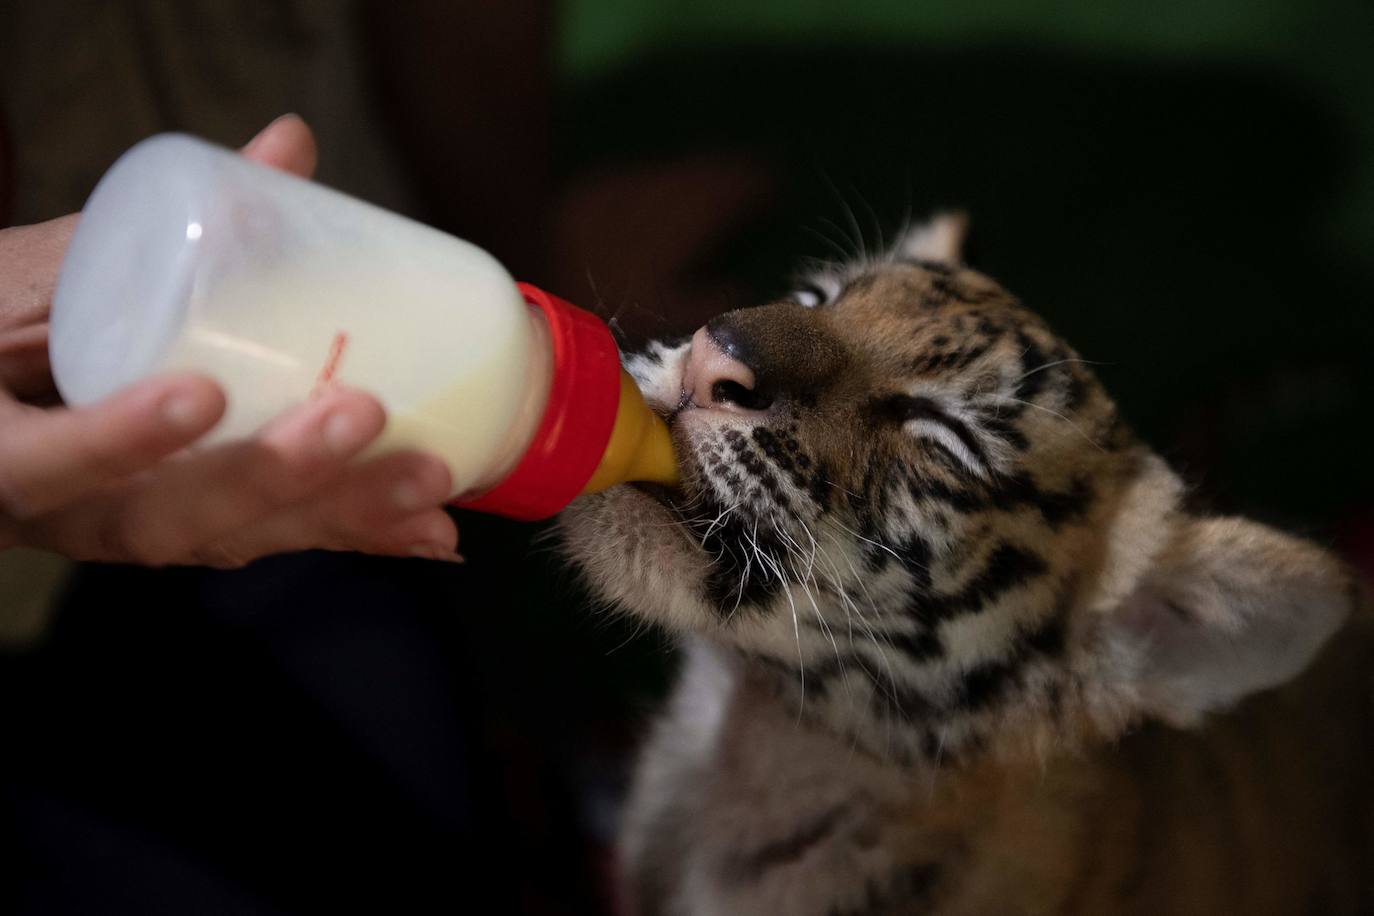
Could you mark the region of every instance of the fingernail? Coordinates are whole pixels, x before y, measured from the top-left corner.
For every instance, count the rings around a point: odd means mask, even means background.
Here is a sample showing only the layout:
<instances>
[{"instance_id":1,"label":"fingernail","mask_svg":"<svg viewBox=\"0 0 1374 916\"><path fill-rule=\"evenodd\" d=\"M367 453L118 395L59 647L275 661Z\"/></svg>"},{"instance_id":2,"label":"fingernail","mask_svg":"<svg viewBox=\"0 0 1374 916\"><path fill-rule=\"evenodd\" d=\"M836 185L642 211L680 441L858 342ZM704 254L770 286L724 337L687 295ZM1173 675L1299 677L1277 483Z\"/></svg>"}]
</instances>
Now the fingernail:
<instances>
[{"instance_id":1,"label":"fingernail","mask_svg":"<svg viewBox=\"0 0 1374 916\"><path fill-rule=\"evenodd\" d=\"M335 455L340 457L353 453L363 446L367 440L364 430L353 417L343 411L336 411L327 418L324 424L322 436L326 447Z\"/></svg>"},{"instance_id":2,"label":"fingernail","mask_svg":"<svg viewBox=\"0 0 1374 916\"><path fill-rule=\"evenodd\" d=\"M287 113L277 117L267 125L257 132L253 137L243 148L243 152L246 153L253 151L258 145L269 131L278 124L288 119L301 120L300 116L295 113Z\"/></svg>"},{"instance_id":3,"label":"fingernail","mask_svg":"<svg viewBox=\"0 0 1374 916\"><path fill-rule=\"evenodd\" d=\"M161 406L162 415L169 424L182 429L196 428L204 425L208 420L213 405L205 398L189 393L178 393L168 397Z\"/></svg>"}]
</instances>

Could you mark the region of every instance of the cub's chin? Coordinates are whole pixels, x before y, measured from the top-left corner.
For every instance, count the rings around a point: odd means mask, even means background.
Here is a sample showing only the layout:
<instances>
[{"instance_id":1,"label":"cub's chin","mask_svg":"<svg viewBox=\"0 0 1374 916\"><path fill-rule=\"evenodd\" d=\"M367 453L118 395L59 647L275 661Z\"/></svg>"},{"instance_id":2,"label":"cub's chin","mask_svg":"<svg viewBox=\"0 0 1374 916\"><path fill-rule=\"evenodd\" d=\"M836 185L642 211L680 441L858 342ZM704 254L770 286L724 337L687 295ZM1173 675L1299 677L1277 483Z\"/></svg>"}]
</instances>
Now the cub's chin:
<instances>
[{"instance_id":1,"label":"cub's chin","mask_svg":"<svg viewBox=\"0 0 1374 916\"><path fill-rule=\"evenodd\" d=\"M623 485L578 498L559 518L559 527L568 557L581 569L597 595L616 601L623 609L678 631L699 630L710 618L710 611L703 599L701 586L710 570L709 558L683 527L673 492L651 486Z\"/></svg>"}]
</instances>

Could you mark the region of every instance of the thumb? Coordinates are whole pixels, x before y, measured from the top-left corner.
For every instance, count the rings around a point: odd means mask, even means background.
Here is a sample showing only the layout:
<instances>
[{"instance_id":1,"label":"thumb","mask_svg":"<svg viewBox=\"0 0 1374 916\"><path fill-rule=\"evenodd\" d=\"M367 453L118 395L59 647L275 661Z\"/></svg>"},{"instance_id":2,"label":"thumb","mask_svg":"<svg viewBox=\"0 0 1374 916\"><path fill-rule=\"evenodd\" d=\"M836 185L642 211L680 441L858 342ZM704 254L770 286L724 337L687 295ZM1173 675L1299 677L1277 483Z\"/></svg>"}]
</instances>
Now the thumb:
<instances>
[{"instance_id":1,"label":"thumb","mask_svg":"<svg viewBox=\"0 0 1374 916\"><path fill-rule=\"evenodd\" d=\"M217 422L226 407L223 393L212 381L195 376L183 375L151 379L119 392L104 401L88 407L46 410L11 409L4 419L4 435L0 437L0 515L29 518L63 506L160 461L191 443Z\"/></svg>"},{"instance_id":2,"label":"thumb","mask_svg":"<svg viewBox=\"0 0 1374 916\"><path fill-rule=\"evenodd\" d=\"M280 116L260 131L241 151L244 156L264 164L308 178L313 175L317 162L317 147L312 131L300 116L293 113Z\"/></svg>"}]
</instances>

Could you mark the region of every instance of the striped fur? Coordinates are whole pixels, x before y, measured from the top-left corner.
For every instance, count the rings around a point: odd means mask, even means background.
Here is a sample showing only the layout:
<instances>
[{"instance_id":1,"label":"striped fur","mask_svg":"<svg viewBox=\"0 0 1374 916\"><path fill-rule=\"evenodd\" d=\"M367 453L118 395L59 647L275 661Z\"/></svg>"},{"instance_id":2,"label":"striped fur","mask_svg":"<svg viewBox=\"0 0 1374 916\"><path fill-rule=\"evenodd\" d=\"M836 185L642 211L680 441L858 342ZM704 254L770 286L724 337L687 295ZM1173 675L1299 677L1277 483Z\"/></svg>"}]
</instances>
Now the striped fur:
<instances>
[{"instance_id":1,"label":"striped fur","mask_svg":"<svg viewBox=\"0 0 1374 916\"><path fill-rule=\"evenodd\" d=\"M1232 724L1251 714L1252 704L1199 732L1186 730L1258 693L1257 708L1283 706L1274 689L1306 669L1355 603L1348 573L1316 547L1247 521L1187 516L1178 477L1128 429L1087 365L1041 321L992 280L957 263L963 222L946 218L914 231L891 256L816 279L794 298L727 315L772 384L768 411L744 414L697 408L681 392L687 345L654 347L628 364L650 400L670 418L685 470L680 493L625 486L580 500L561 520L569 552L599 592L629 612L679 633L691 647L683 680L665 718L649 741L627 814L624 850L640 913L1005 913L1200 912L1210 892L1277 854L1253 806L1157 797L1229 784L1227 772L1207 772L1206 754L1254 775L1265 752ZM1332 760L1364 752L1370 691L1364 682L1351 738L1335 742ZM1321 901L1374 901L1344 867L1334 867ZM1158 809L1194 815L1202 834L1156 835L1149 820ZM1339 826L1364 839L1368 807ZM1290 769L1307 779L1327 765L1314 759ZM1285 811L1296 822L1316 819L1316 811ZM1314 724L1298 715L1292 735Z\"/></svg>"}]
</instances>

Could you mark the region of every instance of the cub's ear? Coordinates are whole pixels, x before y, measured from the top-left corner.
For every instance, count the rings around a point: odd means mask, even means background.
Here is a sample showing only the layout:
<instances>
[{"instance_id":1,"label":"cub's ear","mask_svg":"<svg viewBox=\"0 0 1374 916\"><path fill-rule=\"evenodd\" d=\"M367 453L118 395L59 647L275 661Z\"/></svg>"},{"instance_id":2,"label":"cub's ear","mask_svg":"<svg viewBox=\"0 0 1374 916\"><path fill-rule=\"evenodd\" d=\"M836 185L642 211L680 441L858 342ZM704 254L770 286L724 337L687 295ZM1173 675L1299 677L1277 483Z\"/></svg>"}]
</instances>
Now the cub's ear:
<instances>
[{"instance_id":1,"label":"cub's ear","mask_svg":"<svg viewBox=\"0 0 1374 916\"><path fill-rule=\"evenodd\" d=\"M1128 694L1136 698L1137 712L1180 725L1194 724L1211 711L1225 709L1249 694L1282 684L1305 669L1332 634L1342 625L1359 599L1355 580L1337 559L1314 545L1244 519L1172 516L1173 531L1156 558L1122 601L1106 611L1104 634L1111 656L1124 662Z\"/></svg>"},{"instance_id":2,"label":"cub's ear","mask_svg":"<svg viewBox=\"0 0 1374 916\"><path fill-rule=\"evenodd\" d=\"M962 252L968 230L969 220L964 212L938 213L927 222L914 225L906 230L895 249L896 256L903 258L956 264L962 260Z\"/></svg>"}]
</instances>

